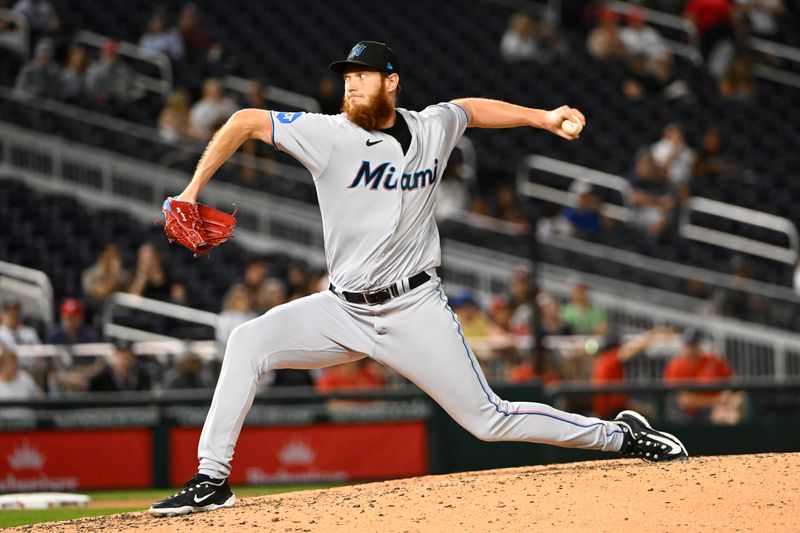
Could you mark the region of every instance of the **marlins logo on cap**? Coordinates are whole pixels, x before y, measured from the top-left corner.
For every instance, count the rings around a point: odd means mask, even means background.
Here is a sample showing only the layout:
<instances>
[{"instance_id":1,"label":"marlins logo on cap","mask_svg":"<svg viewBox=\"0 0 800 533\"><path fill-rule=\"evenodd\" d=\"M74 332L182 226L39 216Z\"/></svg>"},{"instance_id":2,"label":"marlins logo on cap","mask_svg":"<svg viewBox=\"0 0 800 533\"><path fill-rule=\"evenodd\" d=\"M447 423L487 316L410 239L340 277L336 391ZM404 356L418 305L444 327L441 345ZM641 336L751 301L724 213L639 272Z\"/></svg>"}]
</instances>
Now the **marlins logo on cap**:
<instances>
[{"instance_id":1,"label":"marlins logo on cap","mask_svg":"<svg viewBox=\"0 0 800 533\"><path fill-rule=\"evenodd\" d=\"M330 66L331 70L341 74L349 67L360 68L389 73L399 73L400 69L400 64L399 59L394 51L384 43L373 41L361 41L352 48L346 60L334 62Z\"/></svg>"}]
</instances>

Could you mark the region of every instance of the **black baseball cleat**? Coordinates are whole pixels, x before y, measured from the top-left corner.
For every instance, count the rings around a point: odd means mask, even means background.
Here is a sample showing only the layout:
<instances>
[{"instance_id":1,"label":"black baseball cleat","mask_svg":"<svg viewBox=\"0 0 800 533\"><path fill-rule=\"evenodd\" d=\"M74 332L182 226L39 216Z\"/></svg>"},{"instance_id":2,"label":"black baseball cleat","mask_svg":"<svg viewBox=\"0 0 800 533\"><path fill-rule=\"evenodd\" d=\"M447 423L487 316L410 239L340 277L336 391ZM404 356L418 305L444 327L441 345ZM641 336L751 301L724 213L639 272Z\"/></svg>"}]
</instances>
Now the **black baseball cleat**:
<instances>
[{"instance_id":1,"label":"black baseball cleat","mask_svg":"<svg viewBox=\"0 0 800 533\"><path fill-rule=\"evenodd\" d=\"M654 430L643 416L635 411L626 410L619 413L614 421L619 424L625 433L625 439L620 453L627 457L637 457L649 462L655 462L687 460L688 456L686 449L679 439L668 433Z\"/></svg>"},{"instance_id":2,"label":"black baseball cleat","mask_svg":"<svg viewBox=\"0 0 800 533\"><path fill-rule=\"evenodd\" d=\"M151 515L169 517L207 511L234 506L236 499L230 488L226 479L216 479L199 473L184 484L181 491L152 505L148 511Z\"/></svg>"}]
</instances>

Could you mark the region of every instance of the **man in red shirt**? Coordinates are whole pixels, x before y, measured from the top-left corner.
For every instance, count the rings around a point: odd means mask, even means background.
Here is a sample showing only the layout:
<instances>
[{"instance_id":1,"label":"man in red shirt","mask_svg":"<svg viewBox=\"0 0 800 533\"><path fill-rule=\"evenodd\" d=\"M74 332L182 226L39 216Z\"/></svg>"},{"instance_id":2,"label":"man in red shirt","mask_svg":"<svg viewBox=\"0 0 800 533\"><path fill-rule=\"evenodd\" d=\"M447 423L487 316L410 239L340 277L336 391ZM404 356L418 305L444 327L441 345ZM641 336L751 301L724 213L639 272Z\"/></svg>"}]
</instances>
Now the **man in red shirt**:
<instances>
[{"instance_id":1,"label":"man in red shirt","mask_svg":"<svg viewBox=\"0 0 800 533\"><path fill-rule=\"evenodd\" d=\"M683 333L684 350L671 360L665 369L664 374L665 383L676 384L690 382L708 383L727 379L732 376L732 370L726 361L720 356L714 353L704 352L701 345L702 333L696 330L690 329ZM703 415L714 417L713 411L727 403L731 397L730 393L726 394L722 392L697 392L683 391L678 393L677 403L691 420Z\"/></svg>"},{"instance_id":2,"label":"man in red shirt","mask_svg":"<svg viewBox=\"0 0 800 533\"><path fill-rule=\"evenodd\" d=\"M625 381L623 364L643 352L654 343L674 335L674 331L668 327L658 327L643 333L624 343L615 335L607 336L603 341L593 365L591 380L593 384L600 385L618 383ZM592 405L595 416L602 418L609 418L621 411L629 408L629 399L626 393L595 394L592 399Z\"/></svg>"}]
</instances>

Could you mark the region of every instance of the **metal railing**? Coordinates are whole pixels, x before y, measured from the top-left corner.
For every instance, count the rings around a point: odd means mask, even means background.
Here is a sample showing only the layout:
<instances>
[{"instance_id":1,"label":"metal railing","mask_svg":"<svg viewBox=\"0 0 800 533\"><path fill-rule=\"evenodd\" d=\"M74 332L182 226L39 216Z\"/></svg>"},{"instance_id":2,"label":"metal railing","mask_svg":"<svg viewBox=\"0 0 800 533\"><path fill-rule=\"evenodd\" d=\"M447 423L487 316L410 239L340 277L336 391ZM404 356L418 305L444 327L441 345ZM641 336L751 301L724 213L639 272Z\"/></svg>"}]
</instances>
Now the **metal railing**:
<instances>
[{"instance_id":1,"label":"metal railing","mask_svg":"<svg viewBox=\"0 0 800 533\"><path fill-rule=\"evenodd\" d=\"M603 203L600 210L605 216L625 222L629 221L633 215L631 209L633 193L630 183L622 177L540 155L530 155L523 158L518 167L516 179L518 193L531 197L566 206L574 205L577 195L567 190L530 182L530 170L552 174L573 180L581 180L594 186L614 190L621 196L621 205Z\"/></svg>"},{"instance_id":2,"label":"metal railing","mask_svg":"<svg viewBox=\"0 0 800 533\"><path fill-rule=\"evenodd\" d=\"M189 307L147 298L127 293L118 292L109 296L104 305L103 314L103 334L107 337L119 338L127 340L143 341L144 340L163 341L180 340L165 335L155 334L151 332L115 323L115 312L120 309L132 310L197 324L208 326L215 329L218 325L219 315L215 313L196 309Z\"/></svg>"},{"instance_id":3,"label":"metal railing","mask_svg":"<svg viewBox=\"0 0 800 533\"><path fill-rule=\"evenodd\" d=\"M38 97L34 99L22 97L5 87L0 86L0 97L16 104L56 115L95 128L105 129L118 134L156 144L168 151L182 151L199 158L205 148L203 143L192 141L185 141L175 144L164 141L160 137L158 129L118 118L55 100ZM247 157L236 152L229 159L230 163L272 176L279 176L298 182L309 181L309 176L306 170L302 168L259 157ZM61 140L53 136L53 140Z\"/></svg>"},{"instance_id":4,"label":"metal railing","mask_svg":"<svg viewBox=\"0 0 800 533\"><path fill-rule=\"evenodd\" d=\"M681 38L672 38L667 35L661 35L665 45L673 54L685 57L698 65L704 63L700 49L700 41L697 29L693 22L683 17L643 7L632 3L613 0L605 4L610 10L622 14L626 14L632 10L637 10L650 25L666 28L678 34Z\"/></svg>"},{"instance_id":5,"label":"metal railing","mask_svg":"<svg viewBox=\"0 0 800 533\"><path fill-rule=\"evenodd\" d=\"M700 197L693 197L686 200L681 208L679 231L685 238L750 254L793 265L797 264L800 239L797 229L791 221L783 217ZM783 234L788 238L788 247L779 246L692 223L693 213L703 213L735 221L739 223L759 227Z\"/></svg>"},{"instance_id":6,"label":"metal railing","mask_svg":"<svg viewBox=\"0 0 800 533\"><path fill-rule=\"evenodd\" d=\"M783 44L770 41L759 38L753 37L748 40L748 46L751 51L760 53L770 57L777 58L790 63L796 67L800 67L800 49ZM800 74L765 63L756 63L753 67L753 74L759 77L795 87L800 88Z\"/></svg>"},{"instance_id":7,"label":"metal railing","mask_svg":"<svg viewBox=\"0 0 800 533\"><path fill-rule=\"evenodd\" d=\"M19 298L26 310L34 310L36 315L47 325L52 324L54 313L54 298L52 285L47 275L41 271L10 263L0 260L0 295L5 297L10 295Z\"/></svg>"},{"instance_id":8,"label":"metal railing","mask_svg":"<svg viewBox=\"0 0 800 533\"><path fill-rule=\"evenodd\" d=\"M122 56L153 65L160 72L160 77L151 76L140 72L136 72L134 83L143 89L165 95L172 91L173 83L173 75L172 66L168 56L162 52L145 50L133 43L119 41L118 54ZM113 38L89 31L81 30L74 35L72 41L73 45L81 45L100 49Z\"/></svg>"},{"instance_id":9,"label":"metal railing","mask_svg":"<svg viewBox=\"0 0 800 533\"><path fill-rule=\"evenodd\" d=\"M156 166L39 134L0 124L3 166L24 177L29 185L45 190L54 190L77 197L90 206L114 205L149 223L159 218L159 207L164 197L185 184L185 176ZM592 297L597 305L606 309L610 323L623 331L637 331L668 322L679 327L696 327L707 330L719 343L774 354L776 375L784 371L789 351L800 353L798 337L783 331L728 319L714 318L686 311L689 301L678 310L658 304L670 302L661 291L643 289L633 284L580 274L592 289ZM237 230L237 240L249 249L261 252L276 251L305 259L319 266L324 265L322 227L318 208L221 183L211 182L202 196L213 199L215 205L237 203L240 208L240 226ZM515 266L528 264L519 257L445 240L442 244L448 287L463 287L489 295L503 292ZM556 268L548 275L548 267L542 266L544 288L565 300L570 286L567 270Z\"/></svg>"},{"instance_id":10,"label":"metal railing","mask_svg":"<svg viewBox=\"0 0 800 533\"><path fill-rule=\"evenodd\" d=\"M320 106L316 99L309 96L298 93L281 88L272 86L265 86L262 92L262 96L267 99L270 103L274 102L310 112L316 113L320 112ZM247 93L252 80L236 76L226 76L220 80L223 87L243 95Z\"/></svg>"},{"instance_id":11,"label":"metal railing","mask_svg":"<svg viewBox=\"0 0 800 533\"><path fill-rule=\"evenodd\" d=\"M13 39L9 39L12 32L6 31L2 32L3 41L0 45L13 50L18 53L23 60L27 60L30 54L30 33L28 21L23 14L10 9L0 8L0 20L15 25L19 34L19 38L15 44Z\"/></svg>"}]
</instances>

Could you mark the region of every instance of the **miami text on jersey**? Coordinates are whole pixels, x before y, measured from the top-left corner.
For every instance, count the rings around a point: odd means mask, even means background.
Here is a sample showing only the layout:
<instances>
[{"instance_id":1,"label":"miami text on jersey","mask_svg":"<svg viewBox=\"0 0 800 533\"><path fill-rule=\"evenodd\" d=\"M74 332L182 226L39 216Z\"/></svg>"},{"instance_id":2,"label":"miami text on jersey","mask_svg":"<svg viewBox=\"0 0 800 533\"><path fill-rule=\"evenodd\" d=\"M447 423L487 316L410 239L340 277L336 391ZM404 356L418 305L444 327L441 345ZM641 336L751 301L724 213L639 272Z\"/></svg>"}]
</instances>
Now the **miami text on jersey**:
<instances>
[{"instance_id":1,"label":"miami text on jersey","mask_svg":"<svg viewBox=\"0 0 800 533\"><path fill-rule=\"evenodd\" d=\"M391 166L391 162L385 162L380 164L373 170L369 161L364 160L356 174L351 184L348 188L356 188L363 179L363 186L375 191L379 186L383 181L383 189L388 190L394 190L398 188L398 180L401 191L411 191L425 188L427 186L432 186L436 181L438 177L438 159L435 159L433 169L428 168L410 173L403 173L399 180L394 175L396 168Z\"/></svg>"}]
</instances>

